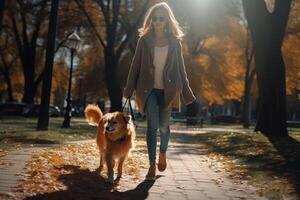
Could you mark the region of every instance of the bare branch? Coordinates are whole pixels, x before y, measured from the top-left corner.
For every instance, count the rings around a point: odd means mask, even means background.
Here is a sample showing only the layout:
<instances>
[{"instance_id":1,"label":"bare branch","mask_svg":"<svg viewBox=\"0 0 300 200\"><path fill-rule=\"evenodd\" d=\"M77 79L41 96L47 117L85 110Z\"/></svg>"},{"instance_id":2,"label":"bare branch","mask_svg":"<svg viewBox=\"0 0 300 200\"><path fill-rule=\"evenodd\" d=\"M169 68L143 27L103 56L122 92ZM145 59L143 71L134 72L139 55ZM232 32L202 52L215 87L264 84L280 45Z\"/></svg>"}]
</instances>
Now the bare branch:
<instances>
[{"instance_id":1,"label":"bare branch","mask_svg":"<svg viewBox=\"0 0 300 200\"><path fill-rule=\"evenodd\" d=\"M37 21L35 27L35 31L33 33L31 41L31 45L32 47L36 46L36 42L38 37L41 26L41 24L43 20L42 13L43 13L47 3L47 0L44 0L42 5L41 6L41 7L37 15Z\"/></svg>"},{"instance_id":2,"label":"bare branch","mask_svg":"<svg viewBox=\"0 0 300 200\"><path fill-rule=\"evenodd\" d=\"M117 50L116 53L116 58L119 59L129 40L132 36L135 31L142 20L142 17L145 13L147 8L150 1L148 0L147 0L142 9L136 21L132 26L133 27L129 27L129 31L128 29L126 37L125 39L121 44Z\"/></svg>"},{"instance_id":3,"label":"bare branch","mask_svg":"<svg viewBox=\"0 0 300 200\"><path fill-rule=\"evenodd\" d=\"M75 1L80 8L83 12L87 19L91 27L95 33L97 38L104 49L105 47L106 49L106 45L101 37L101 36L96 29L95 25L94 24L86 10L84 6L84 4L83 6L79 0L75 0Z\"/></svg>"},{"instance_id":4,"label":"bare branch","mask_svg":"<svg viewBox=\"0 0 300 200\"><path fill-rule=\"evenodd\" d=\"M99 5L102 11L104 19L106 26L107 28L110 24L110 19L109 6L110 2L108 0L107 5L105 8L103 1L104 0L98 0L97 2Z\"/></svg>"},{"instance_id":5,"label":"bare branch","mask_svg":"<svg viewBox=\"0 0 300 200\"><path fill-rule=\"evenodd\" d=\"M120 10L120 0L116 0L112 2L112 11L113 15L111 24L107 29L107 35L109 36L108 39L111 44L114 44L116 38L115 38L117 30L117 26L119 19L118 21Z\"/></svg>"},{"instance_id":6,"label":"bare branch","mask_svg":"<svg viewBox=\"0 0 300 200\"><path fill-rule=\"evenodd\" d=\"M22 60L23 58L23 46L19 33L15 17L13 12L10 12L10 16L12 21L14 34L15 36L16 42L18 49L19 54Z\"/></svg>"},{"instance_id":7,"label":"bare branch","mask_svg":"<svg viewBox=\"0 0 300 200\"><path fill-rule=\"evenodd\" d=\"M25 7L24 2L21 0L16 1L18 2L20 6L20 10L22 25L22 32L23 42L24 46L28 46L29 44L27 33L27 24L25 10L26 10Z\"/></svg>"}]
</instances>

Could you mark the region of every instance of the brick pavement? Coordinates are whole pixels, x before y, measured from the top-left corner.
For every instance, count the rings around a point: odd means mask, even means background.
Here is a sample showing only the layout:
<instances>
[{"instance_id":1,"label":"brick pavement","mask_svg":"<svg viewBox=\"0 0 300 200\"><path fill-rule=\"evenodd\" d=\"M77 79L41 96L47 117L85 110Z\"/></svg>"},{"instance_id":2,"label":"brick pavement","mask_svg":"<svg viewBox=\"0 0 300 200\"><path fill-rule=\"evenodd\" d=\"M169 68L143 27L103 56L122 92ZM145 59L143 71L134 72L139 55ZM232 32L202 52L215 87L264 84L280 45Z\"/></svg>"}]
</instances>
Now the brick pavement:
<instances>
[{"instance_id":1,"label":"brick pavement","mask_svg":"<svg viewBox=\"0 0 300 200\"><path fill-rule=\"evenodd\" d=\"M172 200L174 199L209 200L236 200L247 199L247 200L266 199L255 194L255 189L246 184L235 184L232 180L227 178L225 173L221 165L209 159L205 153L206 149L202 146L196 145L180 145L172 143L168 151L168 158L167 162L168 166L165 172L157 172L157 179L149 190L149 194L147 199L168 199Z\"/></svg>"},{"instance_id":2,"label":"brick pavement","mask_svg":"<svg viewBox=\"0 0 300 200\"><path fill-rule=\"evenodd\" d=\"M226 174L220 163L215 162L206 155L207 150L204 146L200 145L170 143L170 144L167 156L168 157L167 162L168 166L165 172L157 172L157 180L147 189L148 191L143 191L144 195L138 199L168 199L173 200L173 199L218 200L236 200L247 199L251 200L264 198L255 195L255 189L246 184L236 183L232 180L226 177ZM14 199L14 194L10 191L17 185L18 181L17 173L20 173L24 167L26 161L30 159L32 153L39 150L41 148L28 148L10 152L7 156L1 158L1 163L5 162L8 164L0 165L0 199ZM127 191L134 191L138 187L137 184L132 183L127 185L122 194L131 194ZM140 174L146 174L145 170Z\"/></svg>"}]
</instances>

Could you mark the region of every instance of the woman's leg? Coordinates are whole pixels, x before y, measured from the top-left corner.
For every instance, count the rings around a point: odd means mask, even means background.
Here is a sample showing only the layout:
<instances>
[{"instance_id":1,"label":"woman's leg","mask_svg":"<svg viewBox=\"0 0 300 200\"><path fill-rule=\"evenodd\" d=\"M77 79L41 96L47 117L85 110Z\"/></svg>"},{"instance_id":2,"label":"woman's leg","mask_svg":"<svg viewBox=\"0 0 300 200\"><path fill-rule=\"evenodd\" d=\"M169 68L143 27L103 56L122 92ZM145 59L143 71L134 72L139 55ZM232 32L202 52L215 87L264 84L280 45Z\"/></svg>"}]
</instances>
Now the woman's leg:
<instances>
[{"instance_id":1,"label":"woman's leg","mask_svg":"<svg viewBox=\"0 0 300 200\"><path fill-rule=\"evenodd\" d=\"M158 166L159 171L163 171L165 170L167 165L166 160L166 153L168 146L170 136L170 132L169 121L171 113L171 109L169 108L165 108L164 103L164 94L165 93L161 92L158 99L159 111L159 121L160 141L160 150Z\"/></svg>"},{"instance_id":2,"label":"woman's leg","mask_svg":"<svg viewBox=\"0 0 300 200\"><path fill-rule=\"evenodd\" d=\"M171 114L171 108L165 108L164 103L164 93L165 92L161 91L158 96L159 115L159 122L160 140L160 153L166 153L170 136L170 131L169 122Z\"/></svg>"},{"instance_id":3,"label":"woman's leg","mask_svg":"<svg viewBox=\"0 0 300 200\"><path fill-rule=\"evenodd\" d=\"M156 157L157 137L157 131L159 124L159 110L156 93L154 89L150 94L147 100L145 109L146 113L147 123L147 136L146 134L147 141L148 155L150 163L155 163Z\"/></svg>"},{"instance_id":4,"label":"woman's leg","mask_svg":"<svg viewBox=\"0 0 300 200\"><path fill-rule=\"evenodd\" d=\"M155 91L153 90L150 94L147 100L145 109L147 118L147 143L149 162L149 168L148 172L146 176L146 180L151 180L151 181L156 179L156 156L157 136L157 131L159 123L158 116L159 118L159 114L158 109L159 111L157 100L157 95Z\"/></svg>"},{"instance_id":5,"label":"woman's leg","mask_svg":"<svg viewBox=\"0 0 300 200\"><path fill-rule=\"evenodd\" d=\"M168 146L170 135L169 118L170 120L171 111L170 109L166 109L162 108L159 113L160 114L159 118L159 122L160 140L160 153L166 153Z\"/></svg>"}]
</instances>

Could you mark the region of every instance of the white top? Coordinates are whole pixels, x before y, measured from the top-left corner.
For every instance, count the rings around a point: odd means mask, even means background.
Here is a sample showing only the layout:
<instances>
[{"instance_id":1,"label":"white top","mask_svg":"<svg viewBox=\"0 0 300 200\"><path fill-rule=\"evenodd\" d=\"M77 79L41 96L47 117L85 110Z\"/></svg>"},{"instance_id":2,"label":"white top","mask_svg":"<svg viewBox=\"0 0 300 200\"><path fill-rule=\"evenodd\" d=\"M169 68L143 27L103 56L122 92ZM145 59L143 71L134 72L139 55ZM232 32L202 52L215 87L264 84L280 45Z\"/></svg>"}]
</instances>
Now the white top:
<instances>
[{"instance_id":1,"label":"white top","mask_svg":"<svg viewBox=\"0 0 300 200\"><path fill-rule=\"evenodd\" d=\"M168 46L164 46L162 47L155 47L154 50L154 56L153 63L155 68L154 73L154 88L159 89L164 89L163 78L163 73L166 62L168 51Z\"/></svg>"}]
</instances>

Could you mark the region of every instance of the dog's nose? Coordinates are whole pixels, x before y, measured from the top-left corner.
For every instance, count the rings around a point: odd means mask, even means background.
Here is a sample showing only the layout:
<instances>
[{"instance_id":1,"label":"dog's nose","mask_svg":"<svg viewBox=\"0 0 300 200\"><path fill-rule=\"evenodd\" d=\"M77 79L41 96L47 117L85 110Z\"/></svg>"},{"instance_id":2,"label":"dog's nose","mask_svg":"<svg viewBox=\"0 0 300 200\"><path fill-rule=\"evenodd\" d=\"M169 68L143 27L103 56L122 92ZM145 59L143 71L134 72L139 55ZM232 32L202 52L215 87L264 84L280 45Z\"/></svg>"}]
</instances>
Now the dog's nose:
<instances>
[{"instance_id":1,"label":"dog's nose","mask_svg":"<svg viewBox=\"0 0 300 200\"><path fill-rule=\"evenodd\" d=\"M109 131L109 126L106 126L106 130Z\"/></svg>"}]
</instances>

